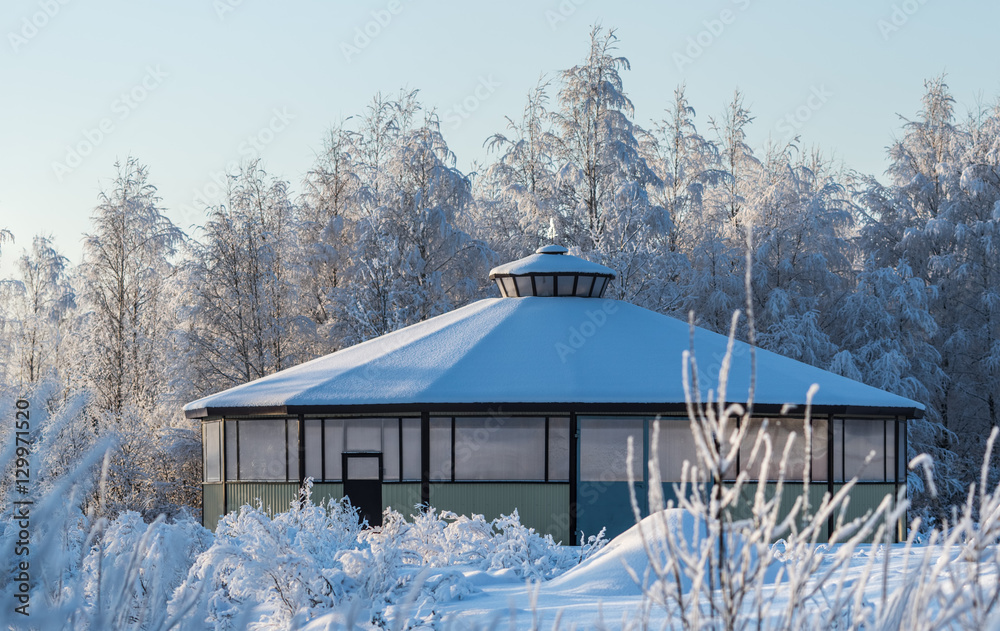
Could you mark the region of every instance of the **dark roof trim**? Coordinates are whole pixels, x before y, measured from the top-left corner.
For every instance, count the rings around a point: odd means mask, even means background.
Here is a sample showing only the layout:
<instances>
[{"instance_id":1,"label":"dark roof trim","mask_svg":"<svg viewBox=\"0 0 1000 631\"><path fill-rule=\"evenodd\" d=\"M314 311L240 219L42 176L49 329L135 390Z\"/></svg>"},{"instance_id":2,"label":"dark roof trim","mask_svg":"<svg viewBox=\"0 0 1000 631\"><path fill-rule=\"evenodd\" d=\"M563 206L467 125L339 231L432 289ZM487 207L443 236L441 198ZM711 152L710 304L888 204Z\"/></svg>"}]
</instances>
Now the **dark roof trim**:
<instances>
[{"instance_id":1,"label":"dark roof trim","mask_svg":"<svg viewBox=\"0 0 1000 631\"><path fill-rule=\"evenodd\" d=\"M526 413L560 415L574 413L583 415L616 414L687 414L686 404L680 403L573 403L561 402L539 403L418 403L396 404L343 405L266 406L262 407L216 407L187 410L185 414L188 419L234 416L298 415L399 414L418 414L425 411L435 414L487 414L496 415ZM835 406L812 405L812 416L904 417L908 419L923 419L924 411L918 408L833 405ZM786 406L775 404L754 404L754 413L760 415L779 415ZM802 413L804 405L789 407L789 411Z\"/></svg>"}]
</instances>

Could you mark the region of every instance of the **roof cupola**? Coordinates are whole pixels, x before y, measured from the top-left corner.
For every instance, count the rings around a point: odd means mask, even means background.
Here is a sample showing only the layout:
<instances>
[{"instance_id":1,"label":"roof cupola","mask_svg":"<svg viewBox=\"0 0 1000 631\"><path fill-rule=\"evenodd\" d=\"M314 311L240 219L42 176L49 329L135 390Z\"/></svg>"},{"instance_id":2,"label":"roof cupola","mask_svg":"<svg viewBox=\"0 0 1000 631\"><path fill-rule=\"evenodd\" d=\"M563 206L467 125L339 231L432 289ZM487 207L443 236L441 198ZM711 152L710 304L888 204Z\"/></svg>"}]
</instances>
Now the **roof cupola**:
<instances>
[{"instance_id":1,"label":"roof cupola","mask_svg":"<svg viewBox=\"0 0 1000 631\"><path fill-rule=\"evenodd\" d=\"M548 297L558 296L601 298L608 284L616 275L612 269L569 254L565 247L557 245L547 245L537 249L534 254L516 261L497 266L490 271L489 278L496 282L503 297L525 297L529 296Z\"/></svg>"}]
</instances>

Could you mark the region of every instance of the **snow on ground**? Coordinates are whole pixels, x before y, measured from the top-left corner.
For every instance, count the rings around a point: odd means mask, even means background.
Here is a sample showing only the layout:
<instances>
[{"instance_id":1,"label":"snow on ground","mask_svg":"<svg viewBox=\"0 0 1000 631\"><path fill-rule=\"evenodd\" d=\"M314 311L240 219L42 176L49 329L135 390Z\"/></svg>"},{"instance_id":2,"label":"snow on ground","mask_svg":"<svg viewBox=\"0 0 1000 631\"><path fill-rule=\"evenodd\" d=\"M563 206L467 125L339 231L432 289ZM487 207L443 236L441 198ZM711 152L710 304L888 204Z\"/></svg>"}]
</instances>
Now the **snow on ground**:
<instances>
[{"instance_id":1,"label":"snow on ground","mask_svg":"<svg viewBox=\"0 0 1000 631\"><path fill-rule=\"evenodd\" d=\"M663 606L652 602L638 583L649 569L650 562L639 526L644 527L647 538L655 529L654 516L612 540L600 552L564 573L548 581L521 580L511 569L486 571L459 567L468 583L460 598L437 601L428 611L407 611L412 625L446 629L587 629L592 628L631 629L680 627L676 614L669 614ZM963 558L960 549L922 546L860 544L847 549L841 544L829 546L816 546L825 558L813 576L820 576L839 554L847 551L851 558L828 582L830 587L804 604L802 611L826 615L827 599L839 583L846 590L861 581L863 586L856 606L884 610L904 601L893 600L903 592L904 583L916 571L929 571L922 563L947 567L937 581L962 580L972 561ZM771 547L773 555L765 575L762 597L772 615L764 619L774 623L788 605L788 577L786 564L792 563L781 542ZM672 528L682 529L688 541L705 536L705 526L683 511L674 510L666 517ZM320 617L304 628L315 631L344 627L350 617L340 612ZM978 587L994 594L998 578L995 564L984 564L980 569ZM851 606L837 614L850 629ZM682 588L686 592L692 588L688 579ZM988 628L1000 629L995 620ZM885 564L885 552L889 551L889 563ZM875 623L867 628L886 628Z\"/></svg>"}]
</instances>

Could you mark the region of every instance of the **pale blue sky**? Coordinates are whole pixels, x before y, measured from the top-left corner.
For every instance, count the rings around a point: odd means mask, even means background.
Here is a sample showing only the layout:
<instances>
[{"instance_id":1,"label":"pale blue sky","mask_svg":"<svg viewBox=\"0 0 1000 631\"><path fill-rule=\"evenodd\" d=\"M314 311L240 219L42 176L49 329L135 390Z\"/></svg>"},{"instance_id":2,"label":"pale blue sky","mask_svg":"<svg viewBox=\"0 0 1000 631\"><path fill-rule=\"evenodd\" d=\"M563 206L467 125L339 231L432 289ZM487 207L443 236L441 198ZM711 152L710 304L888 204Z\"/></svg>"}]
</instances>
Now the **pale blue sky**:
<instances>
[{"instance_id":1,"label":"pale blue sky","mask_svg":"<svg viewBox=\"0 0 1000 631\"><path fill-rule=\"evenodd\" d=\"M402 87L419 88L422 102L442 113L445 134L463 169L486 157L483 140L504 127L504 115L519 117L526 95L542 73L551 75L584 59L590 25L596 22L618 29L620 51L633 65L623 76L641 126L660 116L676 85L684 80L702 132L709 134L707 117L718 114L738 86L756 118L751 137L756 147L788 135L790 113L806 146L817 145L858 170L880 174L885 168L884 152L899 124L898 114L915 115L925 79L945 71L961 112L981 101L992 102L1000 93L995 44L1000 5L970 0L841 0L837 2L718 0L707 2L513 1L489 3L419 0L376 1L264 0L4 0L0 12L0 223L13 231L17 242L4 248L0 266L5 270L37 232L54 234L58 247L75 262L101 187L112 177L114 160L132 154L148 165L170 217L185 230L202 221L202 201L215 192L213 177L254 150L248 138L256 137L266 168L298 187L332 123L360 111L377 91L394 92ZM366 26L375 36L357 51L344 50ZM465 101L477 107L465 117L453 108ZM67 151L74 147L90 153L78 160ZM689 49L691 38L708 46ZM676 58L692 51L690 62Z\"/></svg>"}]
</instances>

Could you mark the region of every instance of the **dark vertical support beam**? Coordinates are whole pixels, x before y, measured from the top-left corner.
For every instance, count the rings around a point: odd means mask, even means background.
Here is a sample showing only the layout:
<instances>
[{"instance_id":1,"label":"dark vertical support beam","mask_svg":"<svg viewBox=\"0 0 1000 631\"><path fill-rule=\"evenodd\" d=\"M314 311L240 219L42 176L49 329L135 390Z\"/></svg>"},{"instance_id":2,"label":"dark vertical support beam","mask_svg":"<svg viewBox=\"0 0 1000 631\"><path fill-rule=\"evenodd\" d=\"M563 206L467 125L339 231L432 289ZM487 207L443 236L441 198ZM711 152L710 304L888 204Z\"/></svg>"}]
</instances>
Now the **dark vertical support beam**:
<instances>
[{"instance_id":1,"label":"dark vertical support beam","mask_svg":"<svg viewBox=\"0 0 1000 631\"><path fill-rule=\"evenodd\" d=\"M404 461L403 456L405 449L403 439L404 434L403 431L403 420L401 417L397 419L398 447L398 466L399 476L398 480L401 482L405 479L404 474Z\"/></svg>"},{"instance_id":2,"label":"dark vertical support beam","mask_svg":"<svg viewBox=\"0 0 1000 631\"><path fill-rule=\"evenodd\" d=\"M451 429L450 433L451 437L450 460L451 458L450 477L451 482L455 482L455 467L456 463L455 459L456 425L455 417L451 417Z\"/></svg>"},{"instance_id":3,"label":"dark vertical support beam","mask_svg":"<svg viewBox=\"0 0 1000 631\"><path fill-rule=\"evenodd\" d=\"M428 508L430 504L429 480L430 470L430 425L429 412L423 411L421 415L421 504Z\"/></svg>"},{"instance_id":4,"label":"dark vertical support beam","mask_svg":"<svg viewBox=\"0 0 1000 631\"><path fill-rule=\"evenodd\" d=\"M550 421L548 416L546 416L544 426L544 469L543 478L545 482L549 482L549 462L550 440L549 434L550 432Z\"/></svg>"},{"instance_id":5,"label":"dark vertical support beam","mask_svg":"<svg viewBox=\"0 0 1000 631\"><path fill-rule=\"evenodd\" d=\"M836 452L834 448L834 420L832 415L827 416L827 491L832 499L835 492L834 485L835 467L834 456ZM832 511L827 520L827 540L832 535L835 527L835 519Z\"/></svg>"},{"instance_id":6,"label":"dark vertical support beam","mask_svg":"<svg viewBox=\"0 0 1000 631\"><path fill-rule=\"evenodd\" d=\"M579 478L578 453L578 440L579 436L577 414L570 412L570 430L569 461L570 465L569 478L569 527L571 542L575 543L577 539L578 526L577 525L578 482Z\"/></svg>"},{"instance_id":7,"label":"dark vertical support beam","mask_svg":"<svg viewBox=\"0 0 1000 631\"><path fill-rule=\"evenodd\" d=\"M298 457L298 477L300 489L303 487L306 477L305 446L304 415L298 415L297 439Z\"/></svg>"}]
</instances>

